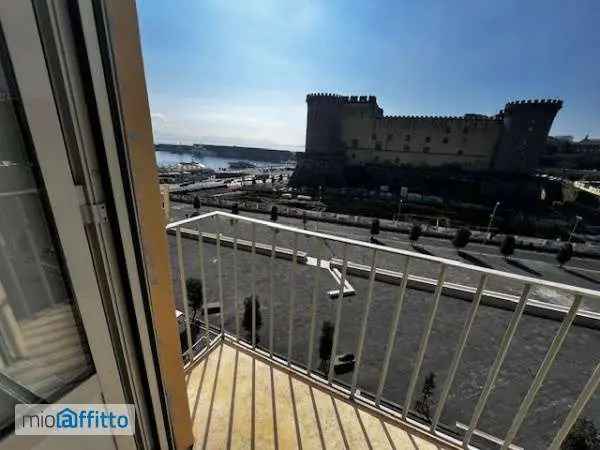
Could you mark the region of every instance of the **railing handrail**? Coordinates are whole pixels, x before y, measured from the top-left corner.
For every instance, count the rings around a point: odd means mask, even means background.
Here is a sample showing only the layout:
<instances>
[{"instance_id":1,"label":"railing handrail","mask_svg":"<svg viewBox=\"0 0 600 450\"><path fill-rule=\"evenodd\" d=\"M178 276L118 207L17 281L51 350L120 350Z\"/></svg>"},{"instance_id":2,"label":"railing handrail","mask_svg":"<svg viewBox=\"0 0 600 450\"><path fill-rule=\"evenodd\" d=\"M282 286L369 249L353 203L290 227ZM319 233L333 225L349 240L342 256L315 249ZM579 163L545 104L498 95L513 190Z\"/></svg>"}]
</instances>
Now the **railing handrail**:
<instances>
[{"instance_id":1,"label":"railing handrail","mask_svg":"<svg viewBox=\"0 0 600 450\"><path fill-rule=\"evenodd\" d=\"M213 211L170 223L166 226L167 230L176 228L215 216L220 216L252 223L263 225L267 227L314 237L329 240L384 252L432 262L452 267L474 271L478 273L507 278L524 283L556 289L588 297L600 299L600 291L546 280L478 266L454 260L415 252L371 243L329 234L307 230L291 226L221 211Z\"/></svg>"}]
</instances>

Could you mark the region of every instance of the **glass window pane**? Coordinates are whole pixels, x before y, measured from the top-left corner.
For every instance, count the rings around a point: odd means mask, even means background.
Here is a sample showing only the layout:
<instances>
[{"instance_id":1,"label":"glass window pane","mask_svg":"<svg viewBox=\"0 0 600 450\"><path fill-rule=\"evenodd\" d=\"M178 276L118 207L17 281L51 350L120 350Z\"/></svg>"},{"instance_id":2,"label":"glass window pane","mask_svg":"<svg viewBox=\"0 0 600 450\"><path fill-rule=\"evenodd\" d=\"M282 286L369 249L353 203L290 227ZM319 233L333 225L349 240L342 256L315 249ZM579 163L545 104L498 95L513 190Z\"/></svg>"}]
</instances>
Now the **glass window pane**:
<instances>
[{"instance_id":1,"label":"glass window pane","mask_svg":"<svg viewBox=\"0 0 600 450\"><path fill-rule=\"evenodd\" d=\"M52 218L44 204L43 185L37 175L35 149L31 148L28 131L20 113L20 101L3 39L0 35L0 293L0 429L12 423L15 395L21 403L24 398L38 398L51 401L94 371L89 353L73 302L68 280L61 263L60 245L52 231Z\"/></svg>"}]
</instances>

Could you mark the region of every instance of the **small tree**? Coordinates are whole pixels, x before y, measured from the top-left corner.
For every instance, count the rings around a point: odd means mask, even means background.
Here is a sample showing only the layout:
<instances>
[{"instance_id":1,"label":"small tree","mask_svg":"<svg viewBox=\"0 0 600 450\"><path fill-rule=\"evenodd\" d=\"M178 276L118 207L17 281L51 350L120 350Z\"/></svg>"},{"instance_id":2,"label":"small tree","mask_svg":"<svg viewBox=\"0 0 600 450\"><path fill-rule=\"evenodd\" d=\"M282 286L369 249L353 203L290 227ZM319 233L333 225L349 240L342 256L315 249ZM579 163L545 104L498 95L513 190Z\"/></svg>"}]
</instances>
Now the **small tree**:
<instances>
[{"instance_id":1,"label":"small tree","mask_svg":"<svg viewBox=\"0 0 600 450\"><path fill-rule=\"evenodd\" d=\"M246 332L248 341L251 342L252 338L252 296L249 296L244 299L244 311L242 321L242 326ZM260 341L259 331L262 326L262 315L260 309L260 303L257 295L255 299L256 317L256 344Z\"/></svg>"},{"instance_id":2,"label":"small tree","mask_svg":"<svg viewBox=\"0 0 600 450\"><path fill-rule=\"evenodd\" d=\"M410 231L409 235L409 239L413 244L418 240L422 233L422 228L420 224L413 224Z\"/></svg>"},{"instance_id":3,"label":"small tree","mask_svg":"<svg viewBox=\"0 0 600 450\"><path fill-rule=\"evenodd\" d=\"M203 298L202 283L200 279L194 278L188 278L186 281L186 287L189 307L192 309L193 313L192 319L192 323L196 322L195 321L197 312L200 311L203 305Z\"/></svg>"},{"instance_id":4,"label":"small tree","mask_svg":"<svg viewBox=\"0 0 600 450\"><path fill-rule=\"evenodd\" d=\"M452 243L457 250L465 247L469 242L471 234L470 230L464 227L457 230L453 239Z\"/></svg>"},{"instance_id":5,"label":"small tree","mask_svg":"<svg viewBox=\"0 0 600 450\"><path fill-rule=\"evenodd\" d=\"M556 258L559 263L560 267L561 267L570 260L573 254L573 248L572 244L567 242L563 244L559 250L559 251L556 256Z\"/></svg>"},{"instance_id":6,"label":"small tree","mask_svg":"<svg viewBox=\"0 0 600 450\"><path fill-rule=\"evenodd\" d=\"M319 344L319 355L321 362L321 366L324 372L329 365L331 357L333 342L334 328L333 324L329 321L324 321L322 327L321 334Z\"/></svg>"},{"instance_id":7,"label":"small tree","mask_svg":"<svg viewBox=\"0 0 600 450\"><path fill-rule=\"evenodd\" d=\"M199 210L201 206L201 202L198 196L194 196L193 201L193 207L195 210Z\"/></svg>"},{"instance_id":8,"label":"small tree","mask_svg":"<svg viewBox=\"0 0 600 450\"><path fill-rule=\"evenodd\" d=\"M514 236L512 235L505 235L500 247L500 251L501 253L505 258L506 259L511 256L514 252L516 244L516 240Z\"/></svg>"},{"instance_id":9,"label":"small tree","mask_svg":"<svg viewBox=\"0 0 600 450\"><path fill-rule=\"evenodd\" d=\"M436 386L435 379L435 373L431 372L425 377L423 388L421 393L421 397L415 404L415 408L417 412L421 414L427 418L427 420L431 420L431 409L433 405L432 399L434 390Z\"/></svg>"},{"instance_id":10,"label":"small tree","mask_svg":"<svg viewBox=\"0 0 600 450\"><path fill-rule=\"evenodd\" d=\"M196 278L188 278L186 281L186 288L188 300L188 304L192 311L192 316L190 326L192 337L192 341L195 342L197 337L200 332L200 327L196 320L198 312L203 308L203 300L202 281Z\"/></svg>"},{"instance_id":11,"label":"small tree","mask_svg":"<svg viewBox=\"0 0 600 450\"><path fill-rule=\"evenodd\" d=\"M272 206L270 216L271 221L276 222L278 219L278 209L276 205Z\"/></svg>"},{"instance_id":12,"label":"small tree","mask_svg":"<svg viewBox=\"0 0 600 450\"><path fill-rule=\"evenodd\" d=\"M379 234L380 232L380 223L379 219L373 219L371 225L371 231L370 229L371 236L374 236Z\"/></svg>"},{"instance_id":13,"label":"small tree","mask_svg":"<svg viewBox=\"0 0 600 450\"><path fill-rule=\"evenodd\" d=\"M561 450L600 450L600 435L593 422L586 418L580 417L575 423L567 436L561 446Z\"/></svg>"}]
</instances>

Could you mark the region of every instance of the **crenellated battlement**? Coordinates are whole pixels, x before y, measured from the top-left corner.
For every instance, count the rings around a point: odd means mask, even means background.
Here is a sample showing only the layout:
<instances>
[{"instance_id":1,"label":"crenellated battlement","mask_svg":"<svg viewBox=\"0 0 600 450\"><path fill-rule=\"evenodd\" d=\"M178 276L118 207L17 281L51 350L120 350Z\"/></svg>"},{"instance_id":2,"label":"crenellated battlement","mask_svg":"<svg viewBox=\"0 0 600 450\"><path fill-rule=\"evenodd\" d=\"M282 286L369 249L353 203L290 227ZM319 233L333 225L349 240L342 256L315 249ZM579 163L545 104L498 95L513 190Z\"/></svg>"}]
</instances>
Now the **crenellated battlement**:
<instances>
[{"instance_id":1,"label":"crenellated battlement","mask_svg":"<svg viewBox=\"0 0 600 450\"><path fill-rule=\"evenodd\" d=\"M526 107L533 106L546 106L552 109L559 109L563 106L563 101L559 99L537 99L533 100L529 99L527 100L519 100L513 101L506 103L505 110L510 110L514 108Z\"/></svg>"},{"instance_id":2,"label":"crenellated battlement","mask_svg":"<svg viewBox=\"0 0 600 450\"><path fill-rule=\"evenodd\" d=\"M361 103L377 103L376 96L368 95L370 96L346 96L337 94L329 93L312 93L307 95L306 100L308 102L322 101L327 102L331 102L340 104Z\"/></svg>"},{"instance_id":3,"label":"crenellated battlement","mask_svg":"<svg viewBox=\"0 0 600 450\"><path fill-rule=\"evenodd\" d=\"M480 115L468 116L432 116L410 115L390 115L388 116L383 116L383 120L416 120L434 122L436 121L441 122L453 121L470 122L497 122L503 120L496 116L484 116Z\"/></svg>"}]
</instances>

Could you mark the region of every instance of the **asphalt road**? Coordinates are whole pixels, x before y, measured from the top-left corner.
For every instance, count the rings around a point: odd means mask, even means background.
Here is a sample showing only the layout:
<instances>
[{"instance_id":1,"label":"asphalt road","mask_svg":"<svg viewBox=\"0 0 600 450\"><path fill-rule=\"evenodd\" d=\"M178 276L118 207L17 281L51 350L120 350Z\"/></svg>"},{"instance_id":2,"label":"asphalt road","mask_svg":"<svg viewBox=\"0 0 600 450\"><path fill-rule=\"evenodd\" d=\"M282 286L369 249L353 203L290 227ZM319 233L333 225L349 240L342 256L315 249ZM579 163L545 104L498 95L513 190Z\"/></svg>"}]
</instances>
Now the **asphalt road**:
<instances>
[{"instance_id":1,"label":"asphalt road","mask_svg":"<svg viewBox=\"0 0 600 450\"><path fill-rule=\"evenodd\" d=\"M525 250L517 250L511 259L507 260L500 254L497 247L471 243L459 255L449 240L426 237L419 240L416 249L424 253L512 273L593 289L600 289L600 261L582 258L574 258L563 268L558 267L554 255L550 254ZM322 222L309 221L307 228L334 235L347 237L362 241L368 241L370 237L369 229ZM565 305L569 305L572 300L571 296L556 290L539 287L532 292L532 297L538 300ZM411 250L415 250L408 241L407 234L383 231L377 237L378 241L390 247ZM491 277L486 288L514 295L519 295L523 287L522 283L502 278ZM446 280L469 286L476 286L480 275L472 271L452 268L447 271ZM435 278L439 275L439 266L426 261L413 259L409 268L411 274ZM350 261L369 265L371 260L370 250L349 246L346 250ZM398 256L379 253L377 267L399 271L403 261ZM187 213L191 215L194 211L190 204L171 202L172 220L183 219ZM301 235L298 239L298 248L316 257L314 242ZM334 242L328 242L326 256L341 258L344 250L341 244ZM256 227L257 242L270 243L273 237L272 231L261 227ZM293 246L293 238L290 233L279 233L276 238L279 245ZM251 239L251 227L246 223L240 222L237 231L240 237ZM299 218L279 217L278 223L287 224L300 228L304 226ZM600 301L585 298L583 308L600 312ZM241 215L269 221L269 216L265 214L241 212ZM232 235L234 231L226 220L221 226L220 231L227 235ZM211 221L203 225L203 231L212 232L216 231L216 224ZM214 211L215 207L201 207L200 212Z\"/></svg>"}]
</instances>

